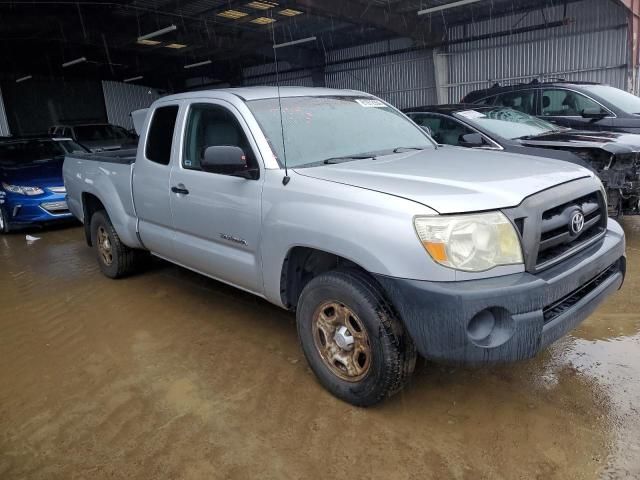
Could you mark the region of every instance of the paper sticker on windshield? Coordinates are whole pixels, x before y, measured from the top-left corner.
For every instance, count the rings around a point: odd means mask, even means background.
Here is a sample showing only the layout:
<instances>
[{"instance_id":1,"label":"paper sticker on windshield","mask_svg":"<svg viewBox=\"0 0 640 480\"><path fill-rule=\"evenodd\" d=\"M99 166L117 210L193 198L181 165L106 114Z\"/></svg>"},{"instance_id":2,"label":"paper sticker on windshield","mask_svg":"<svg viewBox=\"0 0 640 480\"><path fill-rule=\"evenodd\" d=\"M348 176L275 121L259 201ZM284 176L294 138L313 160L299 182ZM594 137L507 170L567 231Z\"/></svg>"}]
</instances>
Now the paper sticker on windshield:
<instances>
[{"instance_id":1,"label":"paper sticker on windshield","mask_svg":"<svg viewBox=\"0 0 640 480\"><path fill-rule=\"evenodd\" d=\"M360 105L364 107L371 108L382 108L387 106L385 103L379 100L373 99L355 99L356 102Z\"/></svg>"},{"instance_id":2,"label":"paper sticker on windshield","mask_svg":"<svg viewBox=\"0 0 640 480\"><path fill-rule=\"evenodd\" d=\"M473 110L469 110L465 111L457 112L457 114L463 117L469 119L484 118L487 116L486 115L480 112Z\"/></svg>"}]
</instances>

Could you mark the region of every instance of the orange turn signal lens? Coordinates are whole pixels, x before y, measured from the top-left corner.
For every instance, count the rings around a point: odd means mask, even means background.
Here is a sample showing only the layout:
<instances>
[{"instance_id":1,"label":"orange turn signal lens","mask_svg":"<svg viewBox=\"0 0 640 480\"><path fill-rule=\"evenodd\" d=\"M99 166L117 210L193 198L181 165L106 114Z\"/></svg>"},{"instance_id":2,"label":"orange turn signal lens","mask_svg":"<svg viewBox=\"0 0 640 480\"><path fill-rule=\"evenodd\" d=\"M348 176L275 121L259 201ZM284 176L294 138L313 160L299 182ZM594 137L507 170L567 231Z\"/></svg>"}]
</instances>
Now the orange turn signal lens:
<instances>
[{"instance_id":1,"label":"orange turn signal lens","mask_svg":"<svg viewBox=\"0 0 640 480\"><path fill-rule=\"evenodd\" d=\"M449 260L446 252L445 244L441 243L423 242L425 248L434 260L441 263L445 263Z\"/></svg>"}]
</instances>

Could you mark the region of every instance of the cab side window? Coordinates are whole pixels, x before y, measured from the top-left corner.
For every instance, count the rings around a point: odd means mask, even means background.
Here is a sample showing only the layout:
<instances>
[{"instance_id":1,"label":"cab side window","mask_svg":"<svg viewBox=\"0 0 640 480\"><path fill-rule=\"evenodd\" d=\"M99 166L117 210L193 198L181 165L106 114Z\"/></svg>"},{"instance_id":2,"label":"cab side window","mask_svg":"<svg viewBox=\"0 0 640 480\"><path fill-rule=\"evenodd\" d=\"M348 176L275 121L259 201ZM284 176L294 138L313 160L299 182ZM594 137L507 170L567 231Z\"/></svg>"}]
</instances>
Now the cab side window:
<instances>
[{"instance_id":1,"label":"cab side window","mask_svg":"<svg viewBox=\"0 0 640 480\"><path fill-rule=\"evenodd\" d=\"M561 89L550 89L542 91L542 116L581 116L584 109L595 109L603 113L608 113L598 103L579 93L573 91Z\"/></svg>"},{"instance_id":2,"label":"cab side window","mask_svg":"<svg viewBox=\"0 0 640 480\"><path fill-rule=\"evenodd\" d=\"M179 105L172 105L170 106L159 107L154 111L148 134L145 152L146 158L152 161L167 166L170 162L172 141Z\"/></svg>"},{"instance_id":3,"label":"cab side window","mask_svg":"<svg viewBox=\"0 0 640 480\"><path fill-rule=\"evenodd\" d=\"M471 134L475 132L454 119L444 116L429 114L411 114L410 117L417 124L422 127L427 127L431 130L433 139L440 144L459 146L463 136L467 134Z\"/></svg>"},{"instance_id":4,"label":"cab side window","mask_svg":"<svg viewBox=\"0 0 640 480\"><path fill-rule=\"evenodd\" d=\"M201 170L201 161L208 146L236 146L241 148L245 154L248 169L258 169L258 164L243 129L234 115L224 107L210 104L195 104L190 107L186 127L184 149L182 163L184 168L194 170Z\"/></svg>"},{"instance_id":5,"label":"cab side window","mask_svg":"<svg viewBox=\"0 0 640 480\"><path fill-rule=\"evenodd\" d=\"M479 100L475 102L474 103L474 104L485 105L494 105L494 104L496 100L497 96L491 96Z\"/></svg>"},{"instance_id":6,"label":"cab side window","mask_svg":"<svg viewBox=\"0 0 640 480\"><path fill-rule=\"evenodd\" d=\"M518 111L530 114L535 116L534 99L534 90L518 90L520 91L508 92L498 95L495 105L507 107L514 109Z\"/></svg>"}]
</instances>

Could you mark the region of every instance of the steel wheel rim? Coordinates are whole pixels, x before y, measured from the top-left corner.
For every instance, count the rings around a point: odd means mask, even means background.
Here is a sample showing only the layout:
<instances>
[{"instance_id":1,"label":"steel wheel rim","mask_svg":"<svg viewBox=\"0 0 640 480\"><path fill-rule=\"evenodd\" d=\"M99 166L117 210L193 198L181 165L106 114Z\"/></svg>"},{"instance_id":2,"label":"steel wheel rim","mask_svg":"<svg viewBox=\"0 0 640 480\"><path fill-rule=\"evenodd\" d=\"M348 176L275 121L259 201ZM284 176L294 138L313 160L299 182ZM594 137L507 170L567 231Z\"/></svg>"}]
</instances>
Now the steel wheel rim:
<instances>
[{"instance_id":1,"label":"steel wheel rim","mask_svg":"<svg viewBox=\"0 0 640 480\"><path fill-rule=\"evenodd\" d=\"M362 380L370 370L372 353L368 335L363 323L355 313L348 306L336 301L329 301L320 305L313 314L312 325L315 346L326 367L335 375L343 380L350 382L356 382Z\"/></svg>"},{"instance_id":2,"label":"steel wheel rim","mask_svg":"<svg viewBox=\"0 0 640 480\"><path fill-rule=\"evenodd\" d=\"M112 248L109 236L104 226L99 226L97 232L97 241L98 251L101 259L105 265L109 266L112 264L113 260Z\"/></svg>"}]
</instances>

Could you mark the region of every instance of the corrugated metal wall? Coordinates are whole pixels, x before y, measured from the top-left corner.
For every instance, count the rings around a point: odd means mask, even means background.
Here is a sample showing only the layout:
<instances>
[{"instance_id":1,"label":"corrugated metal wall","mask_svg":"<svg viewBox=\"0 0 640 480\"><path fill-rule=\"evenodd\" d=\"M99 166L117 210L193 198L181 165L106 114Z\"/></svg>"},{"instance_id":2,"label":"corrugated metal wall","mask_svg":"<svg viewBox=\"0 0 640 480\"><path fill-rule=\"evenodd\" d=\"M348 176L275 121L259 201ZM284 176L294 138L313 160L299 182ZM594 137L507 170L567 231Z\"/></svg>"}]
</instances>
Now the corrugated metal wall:
<instances>
[{"instance_id":1,"label":"corrugated metal wall","mask_svg":"<svg viewBox=\"0 0 640 480\"><path fill-rule=\"evenodd\" d=\"M573 80L593 81L607 83L623 89L627 87L628 38L627 21L624 8L609 1L597 0L586 0L568 4L567 15L573 22L565 26L457 44L448 46L449 80L449 101L456 102L470 91L490 86L494 83L508 84L528 81L534 78L547 79L557 77ZM474 36L507 31L514 28L529 27L563 19L563 8L560 3L557 7L534 11L526 15L513 15L456 27L449 29L450 40L458 40Z\"/></svg>"},{"instance_id":2,"label":"corrugated metal wall","mask_svg":"<svg viewBox=\"0 0 640 480\"><path fill-rule=\"evenodd\" d=\"M328 52L327 59L328 63L341 62L328 65L325 69L325 82L327 87L355 89L374 94L400 108L436 103L435 77L432 50L424 50L399 53L392 52L412 46L413 42L407 39L393 40ZM348 60L351 58L383 54L387 55L359 60Z\"/></svg>"},{"instance_id":3,"label":"corrugated metal wall","mask_svg":"<svg viewBox=\"0 0 640 480\"><path fill-rule=\"evenodd\" d=\"M567 15L571 20L568 25L516 34L453 44L438 50L440 101L445 102L457 102L467 93L475 89L488 87L497 82L507 84L556 78L600 82L626 89L628 74L628 33L626 13L624 7L608 0L584 0L568 4ZM362 90L376 95L401 108L438 103L433 51L428 49L398 53L393 52L413 47L413 41L404 37L391 40L326 52L325 83L327 87ZM514 29L537 26L563 19L563 2L556 2L557 6L523 14L511 15L449 28L448 34L451 41L460 41L471 37L510 31ZM244 70L245 85L275 85L274 65L268 64ZM313 85L309 71L281 73L281 85ZM288 64L282 62L279 69L286 72Z\"/></svg>"},{"instance_id":4,"label":"corrugated metal wall","mask_svg":"<svg viewBox=\"0 0 640 480\"><path fill-rule=\"evenodd\" d=\"M108 121L113 124L122 126L128 129L134 128L130 115L130 111L149 107L154 101L162 96L156 89L142 86L112 81L102 81L102 85Z\"/></svg>"},{"instance_id":5,"label":"corrugated metal wall","mask_svg":"<svg viewBox=\"0 0 640 480\"><path fill-rule=\"evenodd\" d=\"M276 73L275 62L262 65L250 67L243 69L243 86L265 85L272 86L277 84L276 79ZM287 62L278 62L278 68L281 73L279 75L279 82L281 86L305 86L309 87L313 86L313 82L312 75L310 70L298 70L291 72L286 72L293 67Z\"/></svg>"},{"instance_id":6,"label":"corrugated metal wall","mask_svg":"<svg viewBox=\"0 0 640 480\"><path fill-rule=\"evenodd\" d=\"M1 88L0 91L0 136L10 136L10 131L3 98Z\"/></svg>"}]
</instances>

